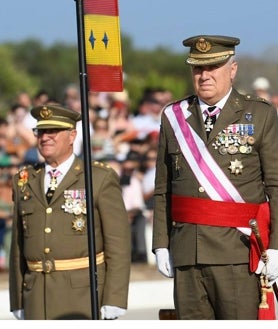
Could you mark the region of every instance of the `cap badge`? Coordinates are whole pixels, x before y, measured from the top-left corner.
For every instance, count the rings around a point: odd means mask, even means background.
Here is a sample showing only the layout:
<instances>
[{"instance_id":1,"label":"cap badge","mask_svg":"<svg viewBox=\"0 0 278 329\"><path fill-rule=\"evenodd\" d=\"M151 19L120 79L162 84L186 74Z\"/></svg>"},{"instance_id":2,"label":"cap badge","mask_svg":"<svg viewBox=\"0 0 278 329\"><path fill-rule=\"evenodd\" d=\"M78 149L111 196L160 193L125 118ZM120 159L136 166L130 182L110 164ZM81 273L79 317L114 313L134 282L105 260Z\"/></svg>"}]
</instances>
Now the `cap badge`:
<instances>
[{"instance_id":1,"label":"cap badge","mask_svg":"<svg viewBox=\"0 0 278 329\"><path fill-rule=\"evenodd\" d=\"M209 42L203 38L200 38L196 43L196 49L201 52L205 53L209 51L210 50L212 46L211 46L210 42Z\"/></svg>"},{"instance_id":2,"label":"cap badge","mask_svg":"<svg viewBox=\"0 0 278 329\"><path fill-rule=\"evenodd\" d=\"M53 113L50 109L45 106L44 106L40 112L40 114L41 118L46 119L50 119L48 118L52 117Z\"/></svg>"}]
</instances>

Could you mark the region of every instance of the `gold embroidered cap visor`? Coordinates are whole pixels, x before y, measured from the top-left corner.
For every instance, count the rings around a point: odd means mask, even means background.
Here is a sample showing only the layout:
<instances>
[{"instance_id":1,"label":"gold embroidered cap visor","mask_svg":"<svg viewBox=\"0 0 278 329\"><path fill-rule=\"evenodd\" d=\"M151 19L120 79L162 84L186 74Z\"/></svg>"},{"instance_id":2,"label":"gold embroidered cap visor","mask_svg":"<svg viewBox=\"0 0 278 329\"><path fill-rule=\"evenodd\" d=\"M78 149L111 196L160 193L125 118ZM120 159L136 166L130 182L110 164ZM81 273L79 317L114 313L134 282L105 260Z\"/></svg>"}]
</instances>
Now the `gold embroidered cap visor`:
<instances>
[{"instance_id":1,"label":"gold embroidered cap visor","mask_svg":"<svg viewBox=\"0 0 278 329\"><path fill-rule=\"evenodd\" d=\"M35 107L31 110L31 114L37 121L36 129L49 129L53 128L70 129L76 128L76 122L81 120L81 115L79 112L59 106L55 105L46 105L42 106Z\"/></svg>"},{"instance_id":2,"label":"gold embroidered cap visor","mask_svg":"<svg viewBox=\"0 0 278 329\"><path fill-rule=\"evenodd\" d=\"M235 54L235 46L240 43L240 39L234 37L214 35L199 35L184 40L182 44L186 47L190 47L188 58L186 59L186 63L190 65L198 66L203 65L211 65L218 64L226 62L229 58Z\"/></svg>"}]
</instances>

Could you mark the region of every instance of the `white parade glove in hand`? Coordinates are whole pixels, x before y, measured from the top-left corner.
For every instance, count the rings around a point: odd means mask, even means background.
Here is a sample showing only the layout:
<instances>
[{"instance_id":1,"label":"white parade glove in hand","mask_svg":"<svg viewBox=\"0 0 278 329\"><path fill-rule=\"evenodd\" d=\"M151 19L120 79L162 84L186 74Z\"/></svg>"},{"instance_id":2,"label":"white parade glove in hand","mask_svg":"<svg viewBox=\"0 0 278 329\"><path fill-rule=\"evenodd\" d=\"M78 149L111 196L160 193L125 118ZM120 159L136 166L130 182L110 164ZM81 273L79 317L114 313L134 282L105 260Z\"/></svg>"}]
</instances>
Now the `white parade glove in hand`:
<instances>
[{"instance_id":1,"label":"white parade glove in hand","mask_svg":"<svg viewBox=\"0 0 278 329\"><path fill-rule=\"evenodd\" d=\"M12 311L12 312L14 316L17 320L24 320L24 310L22 309L18 309L20 310L16 310Z\"/></svg>"},{"instance_id":2,"label":"white parade glove in hand","mask_svg":"<svg viewBox=\"0 0 278 329\"><path fill-rule=\"evenodd\" d=\"M259 261L258 266L255 272L257 274L265 274L267 279L268 279L269 284L272 285L278 277L278 250L272 249L267 249L266 252L268 256L268 260L266 264L261 260Z\"/></svg>"},{"instance_id":3,"label":"white parade glove in hand","mask_svg":"<svg viewBox=\"0 0 278 329\"><path fill-rule=\"evenodd\" d=\"M101 307L101 319L104 320L106 319L109 320L117 319L120 315L121 316L125 315L126 311L127 310L116 306L112 306L106 305Z\"/></svg>"},{"instance_id":4,"label":"white parade glove in hand","mask_svg":"<svg viewBox=\"0 0 278 329\"><path fill-rule=\"evenodd\" d=\"M159 272L163 275L167 277L172 278L174 275L172 264L172 261L169 252L170 251L166 248L159 248L155 250L156 260L156 262Z\"/></svg>"}]
</instances>

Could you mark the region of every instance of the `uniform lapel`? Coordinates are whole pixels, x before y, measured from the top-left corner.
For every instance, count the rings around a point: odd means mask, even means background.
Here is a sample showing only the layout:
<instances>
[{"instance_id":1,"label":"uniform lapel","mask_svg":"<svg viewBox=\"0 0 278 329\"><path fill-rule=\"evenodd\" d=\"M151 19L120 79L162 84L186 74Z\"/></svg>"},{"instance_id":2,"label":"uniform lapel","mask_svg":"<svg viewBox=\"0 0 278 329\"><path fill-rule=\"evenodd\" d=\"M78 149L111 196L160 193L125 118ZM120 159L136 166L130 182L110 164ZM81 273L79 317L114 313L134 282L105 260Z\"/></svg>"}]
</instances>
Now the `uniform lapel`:
<instances>
[{"instance_id":1,"label":"uniform lapel","mask_svg":"<svg viewBox=\"0 0 278 329\"><path fill-rule=\"evenodd\" d=\"M36 170L36 169L33 171L31 176L29 182L30 189L34 192L34 194L43 205L44 203L45 205L46 201L44 190L44 179L45 171L44 167L41 167Z\"/></svg>"},{"instance_id":2,"label":"uniform lapel","mask_svg":"<svg viewBox=\"0 0 278 329\"><path fill-rule=\"evenodd\" d=\"M204 128L202 124L199 124L203 122L203 119L200 107L196 99L194 99L192 103L189 105L187 110L192 114L187 118L187 121L195 132L205 141L206 141L206 133Z\"/></svg>"}]
</instances>

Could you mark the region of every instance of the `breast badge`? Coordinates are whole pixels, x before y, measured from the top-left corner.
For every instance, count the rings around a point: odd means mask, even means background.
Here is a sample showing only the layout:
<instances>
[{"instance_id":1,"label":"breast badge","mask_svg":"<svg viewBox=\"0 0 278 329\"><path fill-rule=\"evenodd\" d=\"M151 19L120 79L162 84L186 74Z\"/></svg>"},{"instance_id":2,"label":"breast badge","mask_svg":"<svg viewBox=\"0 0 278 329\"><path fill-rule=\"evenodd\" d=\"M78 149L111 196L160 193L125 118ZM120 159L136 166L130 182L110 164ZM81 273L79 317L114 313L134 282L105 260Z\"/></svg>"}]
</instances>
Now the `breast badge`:
<instances>
[{"instance_id":1,"label":"breast badge","mask_svg":"<svg viewBox=\"0 0 278 329\"><path fill-rule=\"evenodd\" d=\"M85 220L81 215L80 217L76 216L75 215L75 219L72 222L72 228L76 231L80 231L80 232L84 231L85 227Z\"/></svg>"},{"instance_id":2,"label":"breast badge","mask_svg":"<svg viewBox=\"0 0 278 329\"><path fill-rule=\"evenodd\" d=\"M24 192L26 187L27 182L28 184L29 173L28 175L28 171L25 166L24 168L20 169L19 173L18 174L19 178L17 184L21 189L22 192Z\"/></svg>"},{"instance_id":3,"label":"breast badge","mask_svg":"<svg viewBox=\"0 0 278 329\"><path fill-rule=\"evenodd\" d=\"M234 161L230 161L231 165L230 164L229 168L231 171L231 173L237 175L242 173L243 166L241 161L240 161L236 159Z\"/></svg>"},{"instance_id":4,"label":"breast badge","mask_svg":"<svg viewBox=\"0 0 278 329\"><path fill-rule=\"evenodd\" d=\"M80 189L82 190L65 190L64 193L64 197L65 201L63 206L62 204L62 210L63 208L66 213L72 214L74 215L74 219L72 222L72 229L76 231L83 232L86 226L86 198L85 189Z\"/></svg>"}]
</instances>

